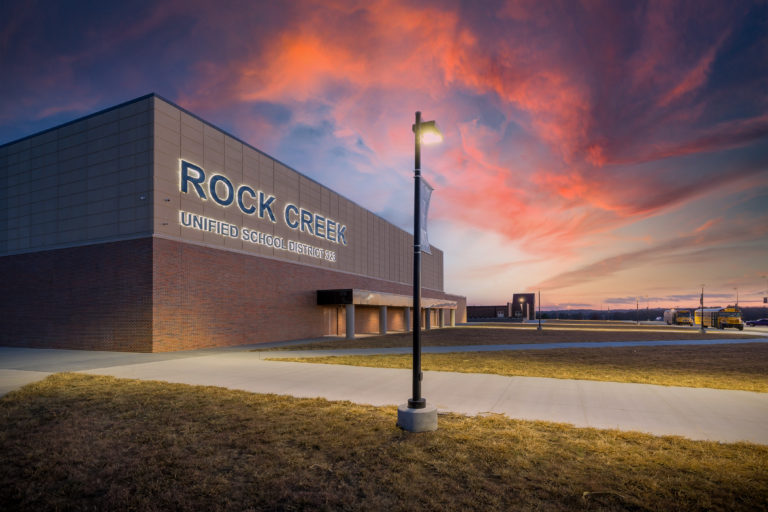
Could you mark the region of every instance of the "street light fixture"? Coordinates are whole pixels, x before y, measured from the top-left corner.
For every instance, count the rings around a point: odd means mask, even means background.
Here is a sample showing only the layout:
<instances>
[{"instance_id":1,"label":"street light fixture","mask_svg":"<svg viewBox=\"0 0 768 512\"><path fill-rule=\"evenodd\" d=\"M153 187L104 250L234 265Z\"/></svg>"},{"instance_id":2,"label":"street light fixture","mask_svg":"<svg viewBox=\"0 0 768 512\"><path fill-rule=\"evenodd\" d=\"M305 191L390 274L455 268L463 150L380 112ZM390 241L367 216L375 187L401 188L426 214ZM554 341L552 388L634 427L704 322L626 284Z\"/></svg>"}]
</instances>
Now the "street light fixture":
<instances>
[{"instance_id":1,"label":"street light fixture","mask_svg":"<svg viewBox=\"0 0 768 512\"><path fill-rule=\"evenodd\" d=\"M419 125L418 129L421 134L420 141L416 140L417 148L417 155L419 150L418 146L421 142L426 145L438 143L442 142L443 138L443 135L437 126L435 121L420 122L417 120L417 124L414 124L413 129L415 134L417 129L416 126ZM417 112L417 118L421 115ZM416 134L417 139L420 137Z\"/></svg>"},{"instance_id":2,"label":"street light fixture","mask_svg":"<svg viewBox=\"0 0 768 512\"><path fill-rule=\"evenodd\" d=\"M421 191L422 187L421 170L421 144L430 144L442 141L443 137L435 121L421 121L421 112L415 112L415 122L412 127L415 136L414 183L414 224L413 295L413 357L412 396L405 405L401 405L398 409L398 425L409 432L423 432L437 429L437 409L432 407L427 408L426 399L421 396L421 383L423 376L421 370L421 254L422 247L421 232Z\"/></svg>"}]
</instances>

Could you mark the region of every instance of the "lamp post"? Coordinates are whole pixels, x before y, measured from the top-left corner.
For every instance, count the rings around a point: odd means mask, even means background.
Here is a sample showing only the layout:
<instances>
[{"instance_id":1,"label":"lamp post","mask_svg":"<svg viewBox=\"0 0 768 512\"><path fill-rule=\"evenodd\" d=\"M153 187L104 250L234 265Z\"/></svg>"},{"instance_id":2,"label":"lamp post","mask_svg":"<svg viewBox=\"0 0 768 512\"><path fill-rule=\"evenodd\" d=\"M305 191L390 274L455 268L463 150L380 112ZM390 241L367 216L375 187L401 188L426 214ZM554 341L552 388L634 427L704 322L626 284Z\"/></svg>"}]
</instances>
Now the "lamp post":
<instances>
[{"instance_id":1,"label":"lamp post","mask_svg":"<svg viewBox=\"0 0 768 512\"><path fill-rule=\"evenodd\" d=\"M421 264L421 190L422 186L421 171L421 143L429 144L442 141L442 135L436 125L436 121L422 121L420 112L415 112L415 122L412 128L415 138L414 181L414 221L413 296L413 357L412 396L405 405L401 405L398 409L398 425L409 432L419 432L437 430L437 408L427 408L426 399L421 396L421 383L422 379L421 364Z\"/></svg>"},{"instance_id":2,"label":"lamp post","mask_svg":"<svg viewBox=\"0 0 768 512\"><path fill-rule=\"evenodd\" d=\"M538 307L538 325L537 330L540 331L542 330L541 319L541 307L540 290L538 290L538 301L537 299Z\"/></svg>"},{"instance_id":3,"label":"lamp post","mask_svg":"<svg viewBox=\"0 0 768 512\"><path fill-rule=\"evenodd\" d=\"M735 304L738 309L739 300L738 291L738 287L734 287L734 289L736 293L736 302Z\"/></svg>"}]
</instances>

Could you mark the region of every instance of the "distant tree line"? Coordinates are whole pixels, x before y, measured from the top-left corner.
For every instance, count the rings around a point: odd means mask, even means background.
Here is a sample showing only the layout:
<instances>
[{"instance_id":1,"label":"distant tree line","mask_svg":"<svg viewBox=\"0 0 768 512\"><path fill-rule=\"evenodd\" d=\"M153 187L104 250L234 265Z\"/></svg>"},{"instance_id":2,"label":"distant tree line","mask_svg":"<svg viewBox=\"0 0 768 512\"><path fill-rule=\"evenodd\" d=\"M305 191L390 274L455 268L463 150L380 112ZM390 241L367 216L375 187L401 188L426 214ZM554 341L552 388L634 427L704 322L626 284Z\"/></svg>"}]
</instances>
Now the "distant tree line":
<instances>
[{"instance_id":1,"label":"distant tree line","mask_svg":"<svg viewBox=\"0 0 768 512\"><path fill-rule=\"evenodd\" d=\"M663 317L663 313L668 308L641 308L637 309L595 310L589 309L546 311L541 313L542 319L596 320L605 320L642 321L654 320L659 317ZM761 318L768 318L768 314L765 307L742 307L742 315L744 320L753 320Z\"/></svg>"}]
</instances>

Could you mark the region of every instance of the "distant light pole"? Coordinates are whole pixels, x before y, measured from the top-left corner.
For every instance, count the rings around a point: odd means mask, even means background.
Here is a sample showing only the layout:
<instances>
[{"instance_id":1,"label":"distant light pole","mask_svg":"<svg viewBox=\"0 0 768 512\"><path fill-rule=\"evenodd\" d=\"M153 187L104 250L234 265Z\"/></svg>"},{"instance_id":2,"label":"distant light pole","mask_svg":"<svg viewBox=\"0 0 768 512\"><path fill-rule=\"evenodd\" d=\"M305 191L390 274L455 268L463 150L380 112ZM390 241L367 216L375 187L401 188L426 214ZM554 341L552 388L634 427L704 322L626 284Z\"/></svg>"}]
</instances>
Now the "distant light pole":
<instances>
[{"instance_id":1,"label":"distant light pole","mask_svg":"<svg viewBox=\"0 0 768 512\"><path fill-rule=\"evenodd\" d=\"M538 305L538 325L537 330L540 331L542 330L541 319L541 305L540 290L538 290L538 301L537 299Z\"/></svg>"},{"instance_id":2,"label":"distant light pole","mask_svg":"<svg viewBox=\"0 0 768 512\"><path fill-rule=\"evenodd\" d=\"M768 317L768 278L765 274L761 277L766 280L766 288L763 301L766 306L765 305L766 313L766 317Z\"/></svg>"},{"instance_id":3,"label":"distant light pole","mask_svg":"<svg viewBox=\"0 0 768 512\"><path fill-rule=\"evenodd\" d=\"M521 316L521 320L524 322L526 318L525 319L523 304L525 303L525 299L524 297L520 297L519 300Z\"/></svg>"},{"instance_id":4,"label":"distant light pole","mask_svg":"<svg viewBox=\"0 0 768 512\"><path fill-rule=\"evenodd\" d=\"M735 304L738 309L739 302L738 289L738 287L734 287L733 289L735 290L736 294L736 302Z\"/></svg>"},{"instance_id":5,"label":"distant light pole","mask_svg":"<svg viewBox=\"0 0 768 512\"><path fill-rule=\"evenodd\" d=\"M700 328L700 332L703 334L706 332L704 324L704 288L705 284L701 284L700 306L701 306Z\"/></svg>"},{"instance_id":6,"label":"distant light pole","mask_svg":"<svg viewBox=\"0 0 768 512\"><path fill-rule=\"evenodd\" d=\"M640 326L639 325L639 297L636 297L636 325Z\"/></svg>"},{"instance_id":7,"label":"distant light pole","mask_svg":"<svg viewBox=\"0 0 768 512\"><path fill-rule=\"evenodd\" d=\"M413 236L414 244L413 273L413 355L412 398L408 399L407 407L398 407L398 425L411 432L419 432L437 429L437 416L436 409L432 408L426 411L426 399L421 396L421 382L422 378L421 363L421 263L421 190L422 186L421 171L421 144L435 143L442 141L442 134L438 129L435 121L421 121L421 112L415 112L415 122L412 127L415 136L414 183L414 231Z\"/></svg>"}]
</instances>

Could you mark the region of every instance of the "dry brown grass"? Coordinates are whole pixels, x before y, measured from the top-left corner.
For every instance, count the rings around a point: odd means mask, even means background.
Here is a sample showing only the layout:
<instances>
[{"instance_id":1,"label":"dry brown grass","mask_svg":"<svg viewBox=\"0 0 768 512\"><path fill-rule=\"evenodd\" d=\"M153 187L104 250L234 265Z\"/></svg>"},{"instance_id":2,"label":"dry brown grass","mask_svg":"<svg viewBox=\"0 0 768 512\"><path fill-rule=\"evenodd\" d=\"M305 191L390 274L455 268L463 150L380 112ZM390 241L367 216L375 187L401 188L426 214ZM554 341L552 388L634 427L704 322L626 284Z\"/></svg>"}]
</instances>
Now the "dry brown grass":
<instances>
[{"instance_id":1,"label":"dry brown grass","mask_svg":"<svg viewBox=\"0 0 768 512\"><path fill-rule=\"evenodd\" d=\"M511 376L522 376L641 383L674 386L701 387L764 392L768 392L768 343L751 343L749 344L638 347L531 350L487 352L460 352L445 354L422 354L422 369L426 370L471 373L487 373ZM412 368L412 355L379 355L373 356L345 356L279 359L287 361L393 368Z\"/></svg>"},{"instance_id":2,"label":"dry brown grass","mask_svg":"<svg viewBox=\"0 0 768 512\"><path fill-rule=\"evenodd\" d=\"M662 326L637 326L625 323L608 323L584 322L576 325L572 322L550 323L541 331L537 331L535 325L508 324L500 326L496 324L487 324L423 331L421 338L423 346L441 346L556 343L581 342L686 340L717 339L724 336L737 339L754 339L754 336L740 334L736 331L721 331L710 329L703 335L696 330ZM283 347L278 350L407 347L412 346L412 332L358 338L354 340L337 339Z\"/></svg>"},{"instance_id":3,"label":"dry brown grass","mask_svg":"<svg viewBox=\"0 0 768 512\"><path fill-rule=\"evenodd\" d=\"M395 428L395 409L254 394L211 387L197 387L61 373L0 398L0 508L4 510L545 510L765 510L768 503L768 447L743 443L721 444L614 431L572 428L564 425L489 417L441 416L438 432L412 435Z\"/></svg>"}]
</instances>

